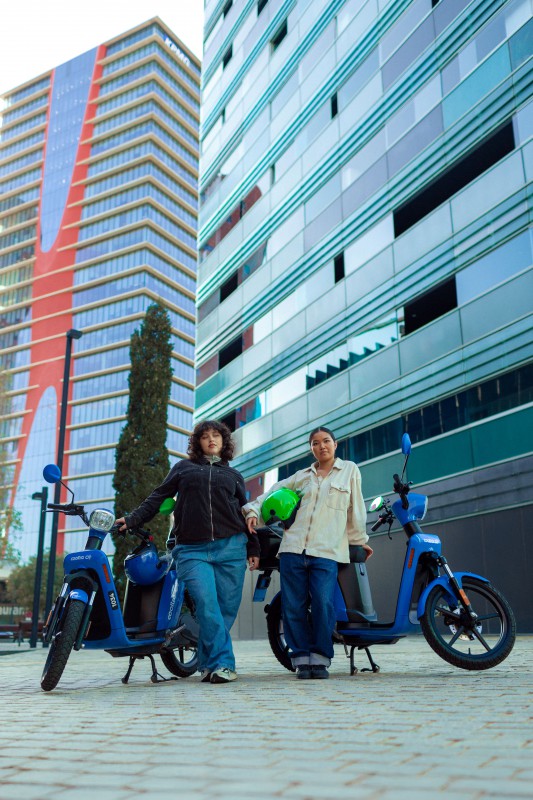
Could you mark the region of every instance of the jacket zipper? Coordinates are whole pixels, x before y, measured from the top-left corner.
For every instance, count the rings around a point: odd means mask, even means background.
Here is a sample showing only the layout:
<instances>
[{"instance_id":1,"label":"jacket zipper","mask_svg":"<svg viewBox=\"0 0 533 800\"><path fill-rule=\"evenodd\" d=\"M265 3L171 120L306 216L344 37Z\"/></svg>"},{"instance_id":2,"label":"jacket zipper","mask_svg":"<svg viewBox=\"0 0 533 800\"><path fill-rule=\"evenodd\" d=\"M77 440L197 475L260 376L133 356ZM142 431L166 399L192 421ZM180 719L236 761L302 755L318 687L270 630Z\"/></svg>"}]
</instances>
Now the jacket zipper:
<instances>
[{"instance_id":1,"label":"jacket zipper","mask_svg":"<svg viewBox=\"0 0 533 800\"><path fill-rule=\"evenodd\" d=\"M213 466L211 463L209 466L209 499L210 511L210 515L212 534L212 541L214 541L214 531L213 518L212 503L211 482L212 470Z\"/></svg>"}]
</instances>

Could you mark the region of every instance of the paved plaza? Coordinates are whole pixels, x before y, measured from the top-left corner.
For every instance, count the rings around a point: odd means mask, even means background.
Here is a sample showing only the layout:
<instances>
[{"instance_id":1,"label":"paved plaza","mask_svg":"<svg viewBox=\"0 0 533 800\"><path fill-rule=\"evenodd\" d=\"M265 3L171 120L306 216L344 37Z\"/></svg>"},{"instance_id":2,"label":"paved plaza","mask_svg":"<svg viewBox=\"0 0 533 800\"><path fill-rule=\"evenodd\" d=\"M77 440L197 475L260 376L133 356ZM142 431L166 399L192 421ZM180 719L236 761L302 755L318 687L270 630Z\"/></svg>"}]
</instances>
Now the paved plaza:
<instances>
[{"instance_id":1,"label":"paved plaza","mask_svg":"<svg viewBox=\"0 0 533 800\"><path fill-rule=\"evenodd\" d=\"M39 681L46 650L0 645L0 800L54 798L61 800L135 800L143 798L266 800L273 798L308 800L354 798L368 800L412 800L437 796L462 800L482 798L533 798L533 637L520 637L508 660L492 670L477 673L454 669L437 657L420 636L372 651L382 671L349 676L347 659L338 647L330 681L298 681L277 663L265 641L236 641L239 681L218 687L200 683L198 674L189 679L152 685L148 660L136 663L129 686L120 683L128 662L97 652L73 653L57 689L47 695L40 690ZM356 663L366 667L364 652Z\"/></svg>"}]
</instances>

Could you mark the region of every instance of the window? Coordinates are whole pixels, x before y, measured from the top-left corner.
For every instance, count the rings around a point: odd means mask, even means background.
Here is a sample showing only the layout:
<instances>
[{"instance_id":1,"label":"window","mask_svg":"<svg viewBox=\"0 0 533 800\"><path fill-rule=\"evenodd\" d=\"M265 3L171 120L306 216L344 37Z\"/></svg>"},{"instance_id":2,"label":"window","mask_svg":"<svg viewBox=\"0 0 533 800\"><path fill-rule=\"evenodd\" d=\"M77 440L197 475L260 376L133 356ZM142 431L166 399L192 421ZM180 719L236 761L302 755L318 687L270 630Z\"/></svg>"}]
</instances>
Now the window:
<instances>
[{"instance_id":1,"label":"window","mask_svg":"<svg viewBox=\"0 0 533 800\"><path fill-rule=\"evenodd\" d=\"M259 16L267 4L268 0L258 0L257 7L257 15Z\"/></svg>"},{"instance_id":2,"label":"window","mask_svg":"<svg viewBox=\"0 0 533 800\"><path fill-rule=\"evenodd\" d=\"M220 288L220 302L222 302L231 294L238 288L239 282L239 274L237 270L233 275L222 284Z\"/></svg>"},{"instance_id":3,"label":"window","mask_svg":"<svg viewBox=\"0 0 533 800\"><path fill-rule=\"evenodd\" d=\"M206 298L198 308L198 318L200 322L206 317L225 299L244 281L264 263L266 256L266 241L247 258L233 274L227 278L225 283Z\"/></svg>"},{"instance_id":4,"label":"window","mask_svg":"<svg viewBox=\"0 0 533 800\"><path fill-rule=\"evenodd\" d=\"M218 369L221 369L240 355L243 351L243 337L241 335L220 350L218 358Z\"/></svg>"},{"instance_id":5,"label":"window","mask_svg":"<svg viewBox=\"0 0 533 800\"><path fill-rule=\"evenodd\" d=\"M285 20L280 27L274 36L271 41L272 51L275 51L279 46L283 40L286 36L288 31L287 26L287 20Z\"/></svg>"},{"instance_id":6,"label":"window","mask_svg":"<svg viewBox=\"0 0 533 800\"><path fill-rule=\"evenodd\" d=\"M405 334L411 333L451 310L457 307L457 298L455 276L427 292L419 296L406 305L404 310L405 322Z\"/></svg>"},{"instance_id":7,"label":"window","mask_svg":"<svg viewBox=\"0 0 533 800\"><path fill-rule=\"evenodd\" d=\"M233 4L233 0L227 0L223 8L223 17L225 18L229 12Z\"/></svg>"},{"instance_id":8,"label":"window","mask_svg":"<svg viewBox=\"0 0 533 800\"><path fill-rule=\"evenodd\" d=\"M229 63L231 59L233 54L232 51L232 45L230 45L223 57L222 63L223 65L223 69L225 69Z\"/></svg>"},{"instance_id":9,"label":"window","mask_svg":"<svg viewBox=\"0 0 533 800\"><path fill-rule=\"evenodd\" d=\"M515 146L512 121L508 121L469 152L453 164L441 175L417 193L409 200L393 212L394 226L394 233L396 237L411 227L511 152Z\"/></svg>"},{"instance_id":10,"label":"window","mask_svg":"<svg viewBox=\"0 0 533 800\"><path fill-rule=\"evenodd\" d=\"M338 97L336 92L332 95L331 100L331 118L333 118L337 116L338 112Z\"/></svg>"},{"instance_id":11,"label":"window","mask_svg":"<svg viewBox=\"0 0 533 800\"><path fill-rule=\"evenodd\" d=\"M441 399L435 403L411 411L389 422L340 441L337 451L339 457L360 462L375 458L397 449L399 441L403 431L408 431L413 444L446 433L478 420L530 403L533 398L533 365L529 364L516 370L503 374L453 395ZM309 464L309 456L279 467L279 480L283 479Z\"/></svg>"},{"instance_id":12,"label":"window","mask_svg":"<svg viewBox=\"0 0 533 800\"><path fill-rule=\"evenodd\" d=\"M200 259L203 261L238 223L240 220L253 206L262 196L263 192L259 184L256 184L248 195L235 206L222 224L212 235L208 241L203 243L200 248Z\"/></svg>"},{"instance_id":13,"label":"window","mask_svg":"<svg viewBox=\"0 0 533 800\"><path fill-rule=\"evenodd\" d=\"M236 413L237 412L233 411L228 414L220 419L223 424L227 425L231 432L235 431L236 427L237 427L236 422Z\"/></svg>"},{"instance_id":14,"label":"window","mask_svg":"<svg viewBox=\"0 0 533 800\"><path fill-rule=\"evenodd\" d=\"M345 277L344 252L342 252L336 256L334 260L334 275L335 283L337 283Z\"/></svg>"}]
</instances>

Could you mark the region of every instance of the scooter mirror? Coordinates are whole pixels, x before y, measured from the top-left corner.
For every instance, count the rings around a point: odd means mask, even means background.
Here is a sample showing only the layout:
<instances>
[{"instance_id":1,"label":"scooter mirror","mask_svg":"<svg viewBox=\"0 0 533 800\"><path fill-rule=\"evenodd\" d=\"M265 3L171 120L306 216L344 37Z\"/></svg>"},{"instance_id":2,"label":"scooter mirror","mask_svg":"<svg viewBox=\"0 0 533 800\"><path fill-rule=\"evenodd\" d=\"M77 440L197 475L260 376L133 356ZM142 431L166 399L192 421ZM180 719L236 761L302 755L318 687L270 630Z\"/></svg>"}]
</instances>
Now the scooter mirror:
<instances>
[{"instance_id":1,"label":"scooter mirror","mask_svg":"<svg viewBox=\"0 0 533 800\"><path fill-rule=\"evenodd\" d=\"M406 455L407 456L410 454L411 450L411 441L408 433L404 433L402 437L402 443L401 448L402 454Z\"/></svg>"},{"instance_id":2,"label":"scooter mirror","mask_svg":"<svg viewBox=\"0 0 533 800\"><path fill-rule=\"evenodd\" d=\"M374 512L379 510L383 507L384 501L382 496L377 496L372 502L369 507L369 512Z\"/></svg>"},{"instance_id":3,"label":"scooter mirror","mask_svg":"<svg viewBox=\"0 0 533 800\"><path fill-rule=\"evenodd\" d=\"M174 498L166 498L161 504L159 508L159 513L166 515L170 515L173 511L176 505L176 502Z\"/></svg>"},{"instance_id":4,"label":"scooter mirror","mask_svg":"<svg viewBox=\"0 0 533 800\"><path fill-rule=\"evenodd\" d=\"M58 483L61 479L61 472L58 466L54 464L49 464L44 467L43 472L43 477L46 482L53 484Z\"/></svg>"}]
</instances>

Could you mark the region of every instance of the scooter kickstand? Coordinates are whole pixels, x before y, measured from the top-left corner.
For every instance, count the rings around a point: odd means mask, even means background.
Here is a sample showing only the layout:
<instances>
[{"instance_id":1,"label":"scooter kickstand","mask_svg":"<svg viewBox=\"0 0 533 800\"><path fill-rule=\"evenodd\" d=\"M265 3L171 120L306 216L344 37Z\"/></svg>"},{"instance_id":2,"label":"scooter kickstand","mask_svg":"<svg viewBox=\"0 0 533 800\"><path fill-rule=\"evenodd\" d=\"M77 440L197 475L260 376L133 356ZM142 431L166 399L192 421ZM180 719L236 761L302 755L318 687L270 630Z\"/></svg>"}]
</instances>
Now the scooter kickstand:
<instances>
[{"instance_id":1,"label":"scooter kickstand","mask_svg":"<svg viewBox=\"0 0 533 800\"><path fill-rule=\"evenodd\" d=\"M153 655L148 654L147 656L150 660L152 668L152 674L150 679L153 683L170 681L179 679L176 677L164 678L157 670ZM123 684L127 684L136 660L145 658L145 655L135 655L129 657L129 664L127 672L121 680Z\"/></svg>"},{"instance_id":2,"label":"scooter kickstand","mask_svg":"<svg viewBox=\"0 0 533 800\"><path fill-rule=\"evenodd\" d=\"M136 658L135 656L130 656L129 661L129 665L126 673L121 680L123 684L127 684L133 668Z\"/></svg>"},{"instance_id":3,"label":"scooter kickstand","mask_svg":"<svg viewBox=\"0 0 533 800\"><path fill-rule=\"evenodd\" d=\"M179 680L175 677L166 678L160 674L157 670L154 659L152 655L148 655L152 666L152 674L150 679L152 683L165 682L173 680Z\"/></svg>"},{"instance_id":4,"label":"scooter kickstand","mask_svg":"<svg viewBox=\"0 0 533 800\"><path fill-rule=\"evenodd\" d=\"M350 659L350 675L352 676L358 673L358 669L354 662L356 646L354 644L351 648L349 657Z\"/></svg>"},{"instance_id":5,"label":"scooter kickstand","mask_svg":"<svg viewBox=\"0 0 533 800\"><path fill-rule=\"evenodd\" d=\"M364 649L370 662L371 668L364 668L360 671L364 672L368 672L371 671L374 673L380 672L380 667L374 661L371 655L370 651L368 647L366 647L362 649Z\"/></svg>"}]
</instances>

